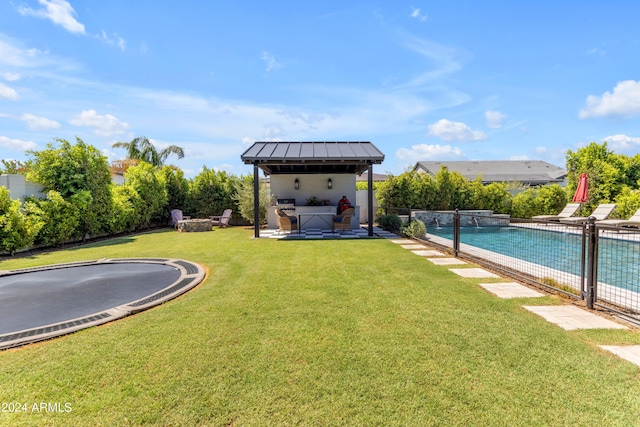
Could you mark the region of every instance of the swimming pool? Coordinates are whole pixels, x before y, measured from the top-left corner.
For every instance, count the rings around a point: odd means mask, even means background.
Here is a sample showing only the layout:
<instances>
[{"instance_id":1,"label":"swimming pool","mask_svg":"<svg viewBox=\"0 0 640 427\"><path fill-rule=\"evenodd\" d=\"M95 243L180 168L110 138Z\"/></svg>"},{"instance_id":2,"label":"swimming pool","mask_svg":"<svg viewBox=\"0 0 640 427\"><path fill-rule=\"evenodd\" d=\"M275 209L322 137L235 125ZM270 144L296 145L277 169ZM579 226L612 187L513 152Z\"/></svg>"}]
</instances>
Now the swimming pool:
<instances>
[{"instance_id":1,"label":"swimming pool","mask_svg":"<svg viewBox=\"0 0 640 427\"><path fill-rule=\"evenodd\" d=\"M581 276L582 254L582 238L581 234L567 232L567 228L548 230L543 227L531 228L512 226L496 226L494 227L461 227L460 242L472 246L577 276ZM640 293L640 242L621 238L604 237L600 236L598 242L598 282L619 288ZM453 227L429 227L429 234L451 240L453 239Z\"/></svg>"}]
</instances>

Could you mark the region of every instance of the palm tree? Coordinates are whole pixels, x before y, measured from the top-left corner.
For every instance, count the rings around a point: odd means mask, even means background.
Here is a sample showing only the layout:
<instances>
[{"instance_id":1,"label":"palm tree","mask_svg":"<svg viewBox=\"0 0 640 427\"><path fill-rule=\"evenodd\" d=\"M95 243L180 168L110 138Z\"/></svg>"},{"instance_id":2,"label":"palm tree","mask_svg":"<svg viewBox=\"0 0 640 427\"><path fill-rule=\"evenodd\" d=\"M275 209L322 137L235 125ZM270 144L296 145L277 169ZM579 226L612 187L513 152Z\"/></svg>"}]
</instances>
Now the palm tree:
<instances>
[{"instance_id":1,"label":"palm tree","mask_svg":"<svg viewBox=\"0 0 640 427\"><path fill-rule=\"evenodd\" d=\"M127 151L127 158L144 161L158 167L162 166L169 155L174 154L180 159L184 157L184 152L182 148L175 145L171 145L158 152L156 148L147 137L142 136L134 138L131 142L117 142L112 145L113 148L125 148Z\"/></svg>"}]
</instances>

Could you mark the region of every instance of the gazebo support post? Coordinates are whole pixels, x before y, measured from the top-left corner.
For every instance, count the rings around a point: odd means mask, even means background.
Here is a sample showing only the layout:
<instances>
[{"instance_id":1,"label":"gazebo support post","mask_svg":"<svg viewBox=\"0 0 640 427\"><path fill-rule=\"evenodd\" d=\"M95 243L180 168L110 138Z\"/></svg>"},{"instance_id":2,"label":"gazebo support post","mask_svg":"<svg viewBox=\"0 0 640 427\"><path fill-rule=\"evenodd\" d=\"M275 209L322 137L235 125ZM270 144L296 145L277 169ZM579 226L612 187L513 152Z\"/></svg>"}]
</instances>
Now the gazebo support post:
<instances>
[{"instance_id":1,"label":"gazebo support post","mask_svg":"<svg viewBox=\"0 0 640 427\"><path fill-rule=\"evenodd\" d=\"M259 238L260 234L259 207L259 173L258 162L254 162L254 234L255 238Z\"/></svg>"},{"instance_id":2,"label":"gazebo support post","mask_svg":"<svg viewBox=\"0 0 640 427\"><path fill-rule=\"evenodd\" d=\"M373 220L374 216L373 209L373 166L371 162L369 162L368 167L368 193L367 202L368 224L368 236L371 237L373 236Z\"/></svg>"}]
</instances>

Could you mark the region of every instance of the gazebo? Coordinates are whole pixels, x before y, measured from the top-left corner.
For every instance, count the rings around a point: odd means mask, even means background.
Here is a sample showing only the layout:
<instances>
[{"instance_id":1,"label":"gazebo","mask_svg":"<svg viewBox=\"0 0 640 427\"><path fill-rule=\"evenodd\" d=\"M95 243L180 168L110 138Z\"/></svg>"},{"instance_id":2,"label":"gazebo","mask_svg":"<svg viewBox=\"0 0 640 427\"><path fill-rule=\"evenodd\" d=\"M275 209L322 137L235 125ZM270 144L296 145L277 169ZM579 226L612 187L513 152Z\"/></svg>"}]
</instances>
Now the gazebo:
<instances>
[{"instance_id":1,"label":"gazebo","mask_svg":"<svg viewBox=\"0 0 640 427\"><path fill-rule=\"evenodd\" d=\"M291 181L291 189L299 190L301 182L304 176L311 176L320 177L312 181L315 189L319 188L318 183L322 181L325 191L331 190L335 194L349 193L351 182L355 196L355 177L368 170L368 190L367 201L368 235L373 237L373 165L382 163L384 156L371 142L336 141L338 142L256 142L241 155L242 162L254 165L254 217L255 237L259 237L259 169L272 178L271 183L273 188L275 176L282 182Z\"/></svg>"}]
</instances>

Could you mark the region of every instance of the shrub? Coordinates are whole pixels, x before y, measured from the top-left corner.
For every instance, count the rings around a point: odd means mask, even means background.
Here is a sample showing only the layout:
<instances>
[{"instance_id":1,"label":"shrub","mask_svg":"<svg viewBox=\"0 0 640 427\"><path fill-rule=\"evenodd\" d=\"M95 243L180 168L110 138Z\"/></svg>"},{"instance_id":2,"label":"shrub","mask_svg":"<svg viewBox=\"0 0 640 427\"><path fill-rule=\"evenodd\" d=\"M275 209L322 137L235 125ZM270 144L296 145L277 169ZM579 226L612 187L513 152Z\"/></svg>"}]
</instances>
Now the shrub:
<instances>
[{"instance_id":1,"label":"shrub","mask_svg":"<svg viewBox=\"0 0 640 427\"><path fill-rule=\"evenodd\" d=\"M95 235L107 231L111 205L109 189L111 182L111 177L106 157L96 148L87 144L81 138L76 138L76 143L72 144L66 140L57 138L53 143L48 143L46 150L26 152L34 159L30 161L30 166L27 178L43 185L46 191L53 190L60 194L64 199L77 205L82 211L78 225L78 236ZM72 196L76 196L76 200L72 201Z\"/></svg>"},{"instance_id":2,"label":"shrub","mask_svg":"<svg viewBox=\"0 0 640 427\"><path fill-rule=\"evenodd\" d=\"M640 207L640 191L636 190L632 190L628 187L625 187L618 196L615 201L617 205L617 207L612 217L614 217L626 219L633 215Z\"/></svg>"},{"instance_id":3,"label":"shrub","mask_svg":"<svg viewBox=\"0 0 640 427\"><path fill-rule=\"evenodd\" d=\"M25 214L29 216L32 223L41 223L42 226L39 231L34 240L36 244L40 244L46 246L56 246L72 240L78 229L80 221L80 211L78 207L71 202L65 200L60 193L52 190L48 192L46 199L28 199L25 203Z\"/></svg>"},{"instance_id":4,"label":"shrub","mask_svg":"<svg viewBox=\"0 0 640 427\"><path fill-rule=\"evenodd\" d=\"M109 229L110 233L115 234L133 230L138 225L137 220L136 210L135 206L140 205L140 198L136 190L129 186L117 186L113 185L111 189L112 199L112 215L109 224Z\"/></svg>"},{"instance_id":5,"label":"shrub","mask_svg":"<svg viewBox=\"0 0 640 427\"><path fill-rule=\"evenodd\" d=\"M205 218L214 215L221 215L225 209L230 208L237 211L236 196L236 178L223 171L219 172L203 167L203 170L195 177L191 183L187 200L187 204L186 213L194 217Z\"/></svg>"},{"instance_id":6,"label":"shrub","mask_svg":"<svg viewBox=\"0 0 640 427\"><path fill-rule=\"evenodd\" d=\"M128 168L125 174L126 184L124 185L135 191L139 197L130 199L133 203L137 220L136 226L140 228L145 228L150 226L153 221L160 221L167 202L167 192L163 182L158 177L156 168L150 164L145 162L140 162L139 164Z\"/></svg>"},{"instance_id":7,"label":"shrub","mask_svg":"<svg viewBox=\"0 0 640 427\"><path fill-rule=\"evenodd\" d=\"M422 240L426 239L426 226L422 220L414 219L408 224L403 228L403 234L408 237Z\"/></svg>"},{"instance_id":8,"label":"shrub","mask_svg":"<svg viewBox=\"0 0 640 427\"><path fill-rule=\"evenodd\" d=\"M402 228L403 223L400 217L396 215L390 214L392 215L382 215L378 217L376 221L381 228L387 231L394 232L399 232Z\"/></svg>"},{"instance_id":9,"label":"shrub","mask_svg":"<svg viewBox=\"0 0 640 427\"><path fill-rule=\"evenodd\" d=\"M27 222L23 214L20 209L21 205L20 201L11 199L8 190L4 187L0 187L0 249L8 252L12 254L17 250L27 247L33 242L33 231L29 230Z\"/></svg>"}]
</instances>

